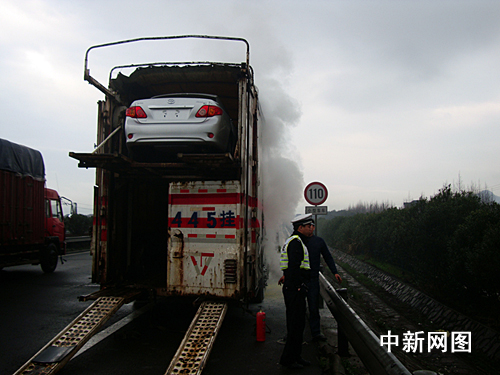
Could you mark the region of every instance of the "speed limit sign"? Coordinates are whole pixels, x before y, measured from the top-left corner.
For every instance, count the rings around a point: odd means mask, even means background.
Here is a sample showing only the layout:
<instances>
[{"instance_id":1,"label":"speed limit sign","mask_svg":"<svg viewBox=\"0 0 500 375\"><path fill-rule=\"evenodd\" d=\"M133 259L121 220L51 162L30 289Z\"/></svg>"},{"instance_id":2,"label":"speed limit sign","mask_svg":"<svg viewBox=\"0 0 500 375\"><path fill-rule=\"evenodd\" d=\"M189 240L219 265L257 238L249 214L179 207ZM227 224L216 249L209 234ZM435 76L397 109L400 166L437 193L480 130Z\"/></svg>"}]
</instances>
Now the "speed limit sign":
<instances>
[{"instance_id":1,"label":"speed limit sign","mask_svg":"<svg viewBox=\"0 0 500 375\"><path fill-rule=\"evenodd\" d=\"M323 204L326 200L328 196L327 189L325 185L319 182L312 182L305 187L304 194L305 200L312 205L319 205Z\"/></svg>"}]
</instances>

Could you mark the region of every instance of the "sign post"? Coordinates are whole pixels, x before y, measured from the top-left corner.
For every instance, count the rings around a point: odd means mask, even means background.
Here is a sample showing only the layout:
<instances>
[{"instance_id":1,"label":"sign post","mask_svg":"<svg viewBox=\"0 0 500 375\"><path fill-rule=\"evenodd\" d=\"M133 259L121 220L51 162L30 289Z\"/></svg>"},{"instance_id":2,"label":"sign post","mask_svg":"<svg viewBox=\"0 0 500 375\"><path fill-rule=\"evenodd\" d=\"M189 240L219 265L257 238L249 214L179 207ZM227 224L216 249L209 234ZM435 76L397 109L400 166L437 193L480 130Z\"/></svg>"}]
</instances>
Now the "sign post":
<instances>
[{"instance_id":1,"label":"sign post","mask_svg":"<svg viewBox=\"0 0 500 375\"><path fill-rule=\"evenodd\" d=\"M314 213L315 223L317 223L317 214L326 214L327 208L320 206L322 204L326 201L328 196L328 192L326 187L323 183L319 182L310 182L306 187L304 191L304 197L307 202L316 207L306 207L306 213ZM316 235L317 228L316 226L315 231Z\"/></svg>"}]
</instances>

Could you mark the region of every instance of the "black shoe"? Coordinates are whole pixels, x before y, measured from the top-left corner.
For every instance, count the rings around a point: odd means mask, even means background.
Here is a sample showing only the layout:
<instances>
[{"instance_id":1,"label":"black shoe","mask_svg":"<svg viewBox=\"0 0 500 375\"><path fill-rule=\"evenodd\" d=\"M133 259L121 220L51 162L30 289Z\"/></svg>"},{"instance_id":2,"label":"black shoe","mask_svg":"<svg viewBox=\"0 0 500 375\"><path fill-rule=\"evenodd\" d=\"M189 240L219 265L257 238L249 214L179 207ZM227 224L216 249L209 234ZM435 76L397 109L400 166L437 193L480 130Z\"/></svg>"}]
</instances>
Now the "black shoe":
<instances>
[{"instance_id":1,"label":"black shoe","mask_svg":"<svg viewBox=\"0 0 500 375\"><path fill-rule=\"evenodd\" d=\"M279 363L283 366L289 369L302 369L304 367L303 365L298 363L299 362L293 362L295 363L287 364Z\"/></svg>"},{"instance_id":2,"label":"black shoe","mask_svg":"<svg viewBox=\"0 0 500 375\"><path fill-rule=\"evenodd\" d=\"M300 365L305 366L310 366L311 364L311 362L306 360L302 358L301 358L296 362Z\"/></svg>"},{"instance_id":3,"label":"black shoe","mask_svg":"<svg viewBox=\"0 0 500 375\"><path fill-rule=\"evenodd\" d=\"M320 334L317 335L312 338L312 341L315 342L323 341L327 341L327 339L324 335L320 333Z\"/></svg>"}]
</instances>

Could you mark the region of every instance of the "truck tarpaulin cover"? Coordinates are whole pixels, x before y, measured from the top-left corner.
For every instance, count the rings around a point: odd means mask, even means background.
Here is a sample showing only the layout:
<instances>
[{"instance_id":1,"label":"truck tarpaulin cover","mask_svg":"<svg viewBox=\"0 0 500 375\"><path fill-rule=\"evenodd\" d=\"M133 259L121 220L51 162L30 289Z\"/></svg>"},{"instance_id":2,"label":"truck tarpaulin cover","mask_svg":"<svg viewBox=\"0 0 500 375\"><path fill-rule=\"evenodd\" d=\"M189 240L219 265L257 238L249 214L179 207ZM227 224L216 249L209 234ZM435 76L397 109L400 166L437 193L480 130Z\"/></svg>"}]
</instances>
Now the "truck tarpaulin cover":
<instances>
[{"instance_id":1,"label":"truck tarpaulin cover","mask_svg":"<svg viewBox=\"0 0 500 375\"><path fill-rule=\"evenodd\" d=\"M35 179L42 180L45 178L44 164L42 155L39 151L20 145L11 142L0 138L0 170L3 170L19 174L23 176L30 176Z\"/></svg>"}]
</instances>

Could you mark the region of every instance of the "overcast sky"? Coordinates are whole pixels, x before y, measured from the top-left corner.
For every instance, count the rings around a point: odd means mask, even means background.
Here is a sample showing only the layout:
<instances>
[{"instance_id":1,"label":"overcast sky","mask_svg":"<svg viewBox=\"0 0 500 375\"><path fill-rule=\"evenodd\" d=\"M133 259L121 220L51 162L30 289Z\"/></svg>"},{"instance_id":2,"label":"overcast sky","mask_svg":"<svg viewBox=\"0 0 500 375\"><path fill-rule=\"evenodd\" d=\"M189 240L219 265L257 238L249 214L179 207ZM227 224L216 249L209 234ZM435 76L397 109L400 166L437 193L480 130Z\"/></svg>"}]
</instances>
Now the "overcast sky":
<instances>
[{"instance_id":1,"label":"overcast sky","mask_svg":"<svg viewBox=\"0 0 500 375\"><path fill-rule=\"evenodd\" d=\"M273 178L294 191L287 196L297 213L302 213L305 202L301 197L305 186L312 181L322 181L329 190L328 209L340 210L359 203L389 202L399 207L405 201L434 195L445 183L488 187L500 196L500 1L355 1L272 1L165 1L55 1L0 0L0 95L3 114L0 121L0 137L40 150L45 158L47 185L78 204L80 213L90 214L95 170L82 170L68 155L69 151L92 152L96 137L97 102L104 95L83 80L84 54L91 45L139 37L193 34L245 37L250 42L250 62L254 69L268 124L266 136L286 163ZM239 62L244 61L244 48L218 45L207 51L196 45L176 41L91 53L89 63L92 75L107 85L107 74L113 66L128 62L209 60ZM266 188L278 190L284 188L278 182Z\"/></svg>"}]
</instances>

